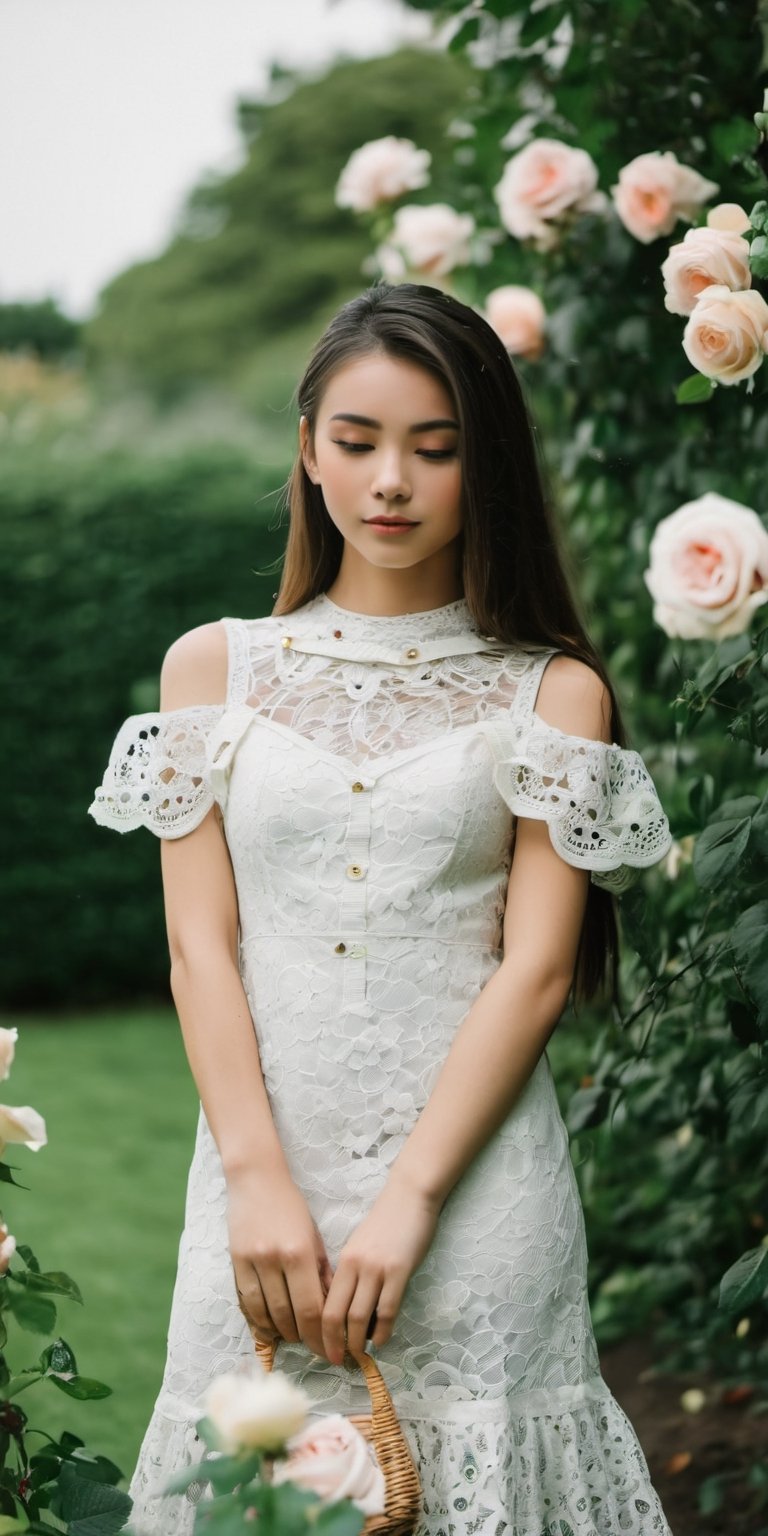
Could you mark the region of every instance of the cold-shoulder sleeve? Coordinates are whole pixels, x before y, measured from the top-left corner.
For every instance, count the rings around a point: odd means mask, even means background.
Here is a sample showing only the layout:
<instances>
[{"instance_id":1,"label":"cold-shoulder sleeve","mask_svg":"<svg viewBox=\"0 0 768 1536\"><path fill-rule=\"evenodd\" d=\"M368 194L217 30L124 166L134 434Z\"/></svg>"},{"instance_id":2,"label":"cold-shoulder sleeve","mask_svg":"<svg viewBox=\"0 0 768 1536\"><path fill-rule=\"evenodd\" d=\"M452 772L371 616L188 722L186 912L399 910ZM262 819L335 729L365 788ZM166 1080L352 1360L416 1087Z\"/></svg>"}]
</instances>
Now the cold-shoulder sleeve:
<instances>
[{"instance_id":1,"label":"cold-shoulder sleeve","mask_svg":"<svg viewBox=\"0 0 768 1536\"><path fill-rule=\"evenodd\" d=\"M553 846L566 863L591 870L591 881L617 895L636 881L641 868L657 863L670 848L672 841L668 820L650 775L638 751L563 732L530 710L522 719L488 723L488 734L494 761L493 776L497 789L515 815L546 821Z\"/></svg>"},{"instance_id":2,"label":"cold-shoulder sleeve","mask_svg":"<svg viewBox=\"0 0 768 1536\"><path fill-rule=\"evenodd\" d=\"M198 826L216 799L208 770L208 742L225 709L225 704L188 706L177 710L150 712L129 716L117 731L101 786L97 788L87 813L99 824L123 833L143 825L161 839L179 838Z\"/></svg>"}]
</instances>

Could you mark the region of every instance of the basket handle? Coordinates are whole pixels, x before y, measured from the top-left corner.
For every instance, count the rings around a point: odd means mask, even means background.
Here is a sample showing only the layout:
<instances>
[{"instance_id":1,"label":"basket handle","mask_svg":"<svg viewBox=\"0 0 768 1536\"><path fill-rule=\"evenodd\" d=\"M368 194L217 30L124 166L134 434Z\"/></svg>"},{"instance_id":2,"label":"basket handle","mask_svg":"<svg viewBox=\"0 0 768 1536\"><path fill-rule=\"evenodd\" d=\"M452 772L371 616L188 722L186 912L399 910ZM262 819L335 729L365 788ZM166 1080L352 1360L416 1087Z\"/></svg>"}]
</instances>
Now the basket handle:
<instances>
[{"instance_id":1,"label":"basket handle","mask_svg":"<svg viewBox=\"0 0 768 1536\"><path fill-rule=\"evenodd\" d=\"M352 1359L361 1369L371 1396L371 1390L373 1383L384 1382L376 1363L366 1351L358 1353L346 1346L344 1360ZM274 1367L275 1354L279 1343L283 1342L279 1336L267 1342L263 1342L257 1338L253 1326L249 1323L257 1357L265 1370L269 1373Z\"/></svg>"}]
</instances>

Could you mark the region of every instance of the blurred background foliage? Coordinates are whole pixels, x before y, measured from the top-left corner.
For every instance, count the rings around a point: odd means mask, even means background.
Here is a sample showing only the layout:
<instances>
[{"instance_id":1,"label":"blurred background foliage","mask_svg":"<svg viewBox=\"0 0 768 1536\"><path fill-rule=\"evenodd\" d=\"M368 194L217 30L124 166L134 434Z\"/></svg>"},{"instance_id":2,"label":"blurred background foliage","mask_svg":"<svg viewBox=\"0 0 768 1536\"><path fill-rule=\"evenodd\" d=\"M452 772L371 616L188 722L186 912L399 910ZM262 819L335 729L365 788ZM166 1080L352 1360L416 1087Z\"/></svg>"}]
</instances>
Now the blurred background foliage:
<instances>
[{"instance_id":1,"label":"blurred background foliage","mask_svg":"<svg viewBox=\"0 0 768 1536\"><path fill-rule=\"evenodd\" d=\"M615 220L579 219L555 251L542 256L502 234L492 193L511 150L500 142L516 123L524 140L546 134L589 150L606 191L632 156L662 147L719 184L718 200L750 204L766 190L753 121L766 81L766 11L761 1L649 4L644 0L410 4L455 24L443 50L340 65L314 81L276 71L266 101L241 103L242 167L194 188L169 248L119 275L103 292L95 318L78 327L50 305L0 305L0 457L2 638L12 707L7 724L8 867L2 993L6 1006L80 1009L168 996L157 842L105 835L85 815L117 727L127 713L156 706L161 655L178 633L214 617L270 612L286 530L279 502L296 434L291 395L310 346L337 305L367 282L361 268L373 245L365 221L335 207L332 189L350 153L365 141L394 132L433 152L431 183L407 201L447 201L495 234L486 264L451 273L453 291L474 304L503 282L531 285L547 306L547 350L537 362L517 360L579 575L587 623L616 683L631 736L656 780L676 838L697 839L695 859L652 870L622 900L624 1013L595 1009L564 1020L550 1044L590 1231L590 1280L598 1339L607 1342L644 1325L675 1366L714 1364L733 1384L767 1379L765 1286L754 1280L727 1308L718 1305L722 1275L746 1249L761 1257L768 1241L768 1089L765 1060L768 925L743 925L761 907L766 853L766 626L715 645L668 639L655 624L643 576L652 529L681 503L712 489L764 512L768 421L762 391L722 387L705 406L676 407L675 388L690 371L680 345L681 319L665 311L660 265L673 238L642 246ZM157 1349L167 1298L158 1298Z\"/></svg>"}]
</instances>

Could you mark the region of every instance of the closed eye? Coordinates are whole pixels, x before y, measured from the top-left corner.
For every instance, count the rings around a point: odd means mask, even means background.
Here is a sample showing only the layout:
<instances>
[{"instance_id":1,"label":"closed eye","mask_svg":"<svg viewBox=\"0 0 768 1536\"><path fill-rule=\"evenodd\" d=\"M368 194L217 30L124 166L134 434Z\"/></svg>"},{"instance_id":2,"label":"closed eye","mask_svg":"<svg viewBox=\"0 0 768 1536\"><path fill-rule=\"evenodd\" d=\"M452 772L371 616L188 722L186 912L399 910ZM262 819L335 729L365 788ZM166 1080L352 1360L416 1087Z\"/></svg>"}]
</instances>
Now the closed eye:
<instances>
[{"instance_id":1,"label":"closed eye","mask_svg":"<svg viewBox=\"0 0 768 1536\"><path fill-rule=\"evenodd\" d=\"M415 450L419 455L431 460L445 460L456 456L457 449L452 448L439 450ZM332 439L332 441L344 451L354 454L373 450L374 445L363 443L353 443L343 440Z\"/></svg>"}]
</instances>

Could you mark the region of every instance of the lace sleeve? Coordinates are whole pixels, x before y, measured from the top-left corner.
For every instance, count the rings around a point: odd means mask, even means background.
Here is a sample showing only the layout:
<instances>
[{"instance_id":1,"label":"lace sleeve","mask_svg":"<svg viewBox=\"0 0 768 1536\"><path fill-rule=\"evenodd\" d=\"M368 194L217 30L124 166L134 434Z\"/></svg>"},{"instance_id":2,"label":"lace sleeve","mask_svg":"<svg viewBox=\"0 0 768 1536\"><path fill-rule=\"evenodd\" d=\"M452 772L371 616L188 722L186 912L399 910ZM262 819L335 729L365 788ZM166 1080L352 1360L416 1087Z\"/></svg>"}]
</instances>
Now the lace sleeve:
<instances>
[{"instance_id":1,"label":"lace sleeve","mask_svg":"<svg viewBox=\"0 0 768 1536\"><path fill-rule=\"evenodd\" d=\"M650 775L638 751L563 732L532 713L526 720L487 724L494 760L493 781L514 815L547 821L551 842L566 863L591 870L591 882L617 894L634 884L640 869L658 862L672 845L669 823Z\"/></svg>"},{"instance_id":2,"label":"lace sleeve","mask_svg":"<svg viewBox=\"0 0 768 1536\"><path fill-rule=\"evenodd\" d=\"M225 705L194 705L166 712L148 712L127 717L116 735L102 783L97 789L87 813L99 824L123 833L143 825L160 838L176 839L195 829L215 801L207 770L207 747L209 735L224 713Z\"/></svg>"}]
</instances>

